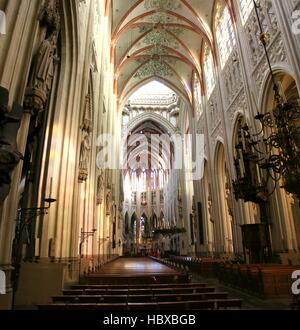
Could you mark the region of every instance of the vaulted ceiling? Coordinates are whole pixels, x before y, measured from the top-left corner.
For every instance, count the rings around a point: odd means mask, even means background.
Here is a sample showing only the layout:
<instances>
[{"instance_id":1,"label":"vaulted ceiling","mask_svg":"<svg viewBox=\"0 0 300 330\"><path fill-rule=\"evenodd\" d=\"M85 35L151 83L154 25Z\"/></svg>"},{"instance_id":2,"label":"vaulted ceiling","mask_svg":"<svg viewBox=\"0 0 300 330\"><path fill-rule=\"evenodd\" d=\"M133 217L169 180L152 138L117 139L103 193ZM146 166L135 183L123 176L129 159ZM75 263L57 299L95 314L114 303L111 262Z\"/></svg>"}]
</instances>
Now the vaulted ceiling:
<instances>
[{"instance_id":1,"label":"vaulted ceiling","mask_svg":"<svg viewBox=\"0 0 300 330\"><path fill-rule=\"evenodd\" d=\"M153 79L162 81L188 102L192 103L191 89L194 72L201 82L200 54L204 39L211 47L212 43L211 22L215 0L112 0L113 25L112 48L112 55L115 67L115 85L119 101L124 103L132 93L143 84Z\"/></svg>"}]
</instances>

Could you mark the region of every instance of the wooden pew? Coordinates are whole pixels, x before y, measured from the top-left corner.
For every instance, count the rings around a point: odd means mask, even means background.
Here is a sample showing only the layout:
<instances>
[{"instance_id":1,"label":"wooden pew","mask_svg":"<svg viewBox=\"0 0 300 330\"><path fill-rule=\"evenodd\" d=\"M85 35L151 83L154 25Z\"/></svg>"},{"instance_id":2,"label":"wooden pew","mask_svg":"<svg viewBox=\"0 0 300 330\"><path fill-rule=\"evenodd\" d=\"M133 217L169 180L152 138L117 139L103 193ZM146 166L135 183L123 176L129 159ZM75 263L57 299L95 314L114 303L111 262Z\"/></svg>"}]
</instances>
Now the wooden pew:
<instances>
[{"instance_id":1,"label":"wooden pew","mask_svg":"<svg viewBox=\"0 0 300 330\"><path fill-rule=\"evenodd\" d=\"M156 301L156 298L152 295L131 295L127 296L127 302L130 303L152 303Z\"/></svg>"},{"instance_id":2,"label":"wooden pew","mask_svg":"<svg viewBox=\"0 0 300 330\"><path fill-rule=\"evenodd\" d=\"M215 301L213 300L204 300L202 301L191 301L187 302L187 306L188 310L214 310L215 308Z\"/></svg>"},{"instance_id":3,"label":"wooden pew","mask_svg":"<svg viewBox=\"0 0 300 330\"><path fill-rule=\"evenodd\" d=\"M276 264L250 264L248 265L223 265L219 267L220 272L222 270L223 274L218 276L220 280L225 283L243 290L259 297L269 299L281 297L289 297L291 294L291 276L294 270L298 270L299 266L292 266Z\"/></svg>"},{"instance_id":4,"label":"wooden pew","mask_svg":"<svg viewBox=\"0 0 300 330\"><path fill-rule=\"evenodd\" d=\"M127 304L98 304L90 304L74 303L72 304L56 304L42 305L38 306L40 311L41 310L53 311L70 310L77 310L81 311L86 310L101 310L105 311L122 310L126 310L127 308Z\"/></svg>"},{"instance_id":5,"label":"wooden pew","mask_svg":"<svg viewBox=\"0 0 300 330\"><path fill-rule=\"evenodd\" d=\"M241 309L242 305L242 300L238 299L218 299L216 302L216 309L220 310L221 309Z\"/></svg>"},{"instance_id":6,"label":"wooden pew","mask_svg":"<svg viewBox=\"0 0 300 330\"><path fill-rule=\"evenodd\" d=\"M155 303L128 303L127 308L129 310L135 310L139 311L148 310L146 311L156 310L157 308L157 304Z\"/></svg>"},{"instance_id":7,"label":"wooden pew","mask_svg":"<svg viewBox=\"0 0 300 330\"><path fill-rule=\"evenodd\" d=\"M113 289L145 289L145 285L135 284L127 285L129 284L117 285L111 285L107 284L109 285L74 285L71 287L73 290L77 290L98 289L106 289L104 290ZM186 288L186 287L190 288L197 287L205 287L208 285L205 283L167 283L163 284L151 284L147 285L146 289L161 288Z\"/></svg>"},{"instance_id":8,"label":"wooden pew","mask_svg":"<svg viewBox=\"0 0 300 330\"><path fill-rule=\"evenodd\" d=\"M169 302L158 302L157 305L157 309L160 310L168 310L172 311L173 310L187 310L188 308L188 302L183 301L177 302L179 301L173 301Z\"/></svg>"},{"instance_id":9,"label":"wooden pew","mask_svg":"<svg viewBox=\"0 0 300 330\"><path fill-rule=\"evenodd\" d=\"M120 296L112 295L103 295L99 296L95 295L90 295L86 296L86 295L73 296L67 295L69 296L56 296L52 298L54 303L71 303L69 304L76 303L88 303L92 304L105 303L111 303L109 304L118 303L127 303L127 295Z\"/></svg>"},{"instance_id":10,"label":"wooden pew","mask_svg":"<svg viewBox=\"0 0 300 330\"><path fill-rule=\"evenodd\" d=\"M155 295L156 301L158 302L162 302L189 301L196 301L216 299L226 299L229 293L225 293L219 292L217 293L191 294L182 294L178 295L174 294L165 294Z\"/></svg>"}]
</instances>

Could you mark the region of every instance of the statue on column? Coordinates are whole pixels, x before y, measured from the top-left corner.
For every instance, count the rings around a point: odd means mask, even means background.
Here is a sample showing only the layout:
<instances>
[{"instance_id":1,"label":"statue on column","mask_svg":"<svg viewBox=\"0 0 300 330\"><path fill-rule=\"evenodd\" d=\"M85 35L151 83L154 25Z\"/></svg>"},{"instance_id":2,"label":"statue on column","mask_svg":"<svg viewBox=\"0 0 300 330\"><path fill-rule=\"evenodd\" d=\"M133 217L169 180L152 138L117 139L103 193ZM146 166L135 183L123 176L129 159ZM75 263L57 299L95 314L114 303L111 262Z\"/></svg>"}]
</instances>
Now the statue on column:
<instances>
[{"instance_id":1,"label":"statue on column","mask_svg":"<svg viewBox=\"0 0 300 330\"><path fill-rule=\"evenodd\" d=\"M226 172L225 176L226 176L225 188L226 200L228 212L231 217L233 217L233 202L231 186L229 179L228 181L229 174L228 176L228 171L226 168L225 172Z\"/></svg>"},{"instance_id":2,"label":"statue on column","mask_svg":"<svg viewBox=\"0 0 300 330\"><path fill-rule=\"evenodd\" d=\"M106 196L106 215L111 215L111 209L112 205L111 196L111 192L112 191L108 190Z\"/></svg>"},{"instance_id":3,"label":"statue on column","mask_svg":"<svg viewBox=\"0 0 300 330\"><path fill-rule=\"evenodd\" d=\"M80 127L81 133L84 137L81 143L80 152L79 176L79 181L82 182L86 181L88 177L88 171L90 163L91 141L91 133L93 129L92 118L91 98L89 92L85 98L84 110L83 113L82 122ZM101 204L103 199L101 196L101 188L103 191L103 174L101 171L101 175L97 178L97 204Z\"/></svg>"},{"instance_id":4,"label":"statue on column","mask_svg":"<svg viewBox=\"0 0 300 330\"><path fill-rule=\"evenodd\" d=\"M208 206L208 210L209 216L211 222L214 222L215 218L214 219L213 205L213 201L212 196L211 187L209 184L209 193L207 201Z\"/></svg>"},{"instance_id":5,"label":"statue on column","mask_svg":"<svg viewBox=\"0 0 300 330\"><path fill-rule=\"evenodd\" d=\"M56 30L57 32L60 28L60 21L61 23L60 14L60 1L58 0L45 0L45 1L41 8L38 18L41 24L42 25L47 26L47 30L52 31Z\"/></svg>"},{"instance_id":6,"label":"statue on column","mask_svg":"<svg viewBox=\"0 0 300 330\"><path fill-rule=\"evenodd\" d=\"M90 156L91 145L90 144L90 136L86 131L83 138L83 139L81 143L80 151L79 170L79 181L82 182L86 181L88 176L88 172Z\"/></svg>"},{"instance_id":7,"label":"statue on column","mask_svg":"<svg viewBox=\"0 0 300 330\"><path fill-rule=\"evenodd\" d=\"M34 113L38 113L44 110L47 101L50 94L51 89L54 76L54 70L56 58L56 52L58 33L59 32L55 31L46 39L42 42L40 46L37 54L33 61L33 65L31 71L30 79L28 85L24 102L24 106L26 110Z\"/></svg>"},{"instance_id":8,"label":"statue on column","mask_svg":"<svg viewBox=\"0 0 300 330\"><path fill-rule=\"evenodd\" d=\"M9 93L7 89L0 87L0 204L4 201L8 194L10 189L11 179L11 174L14 169L23 158L22 154L18 151L16 139L19 128L23 110L20 104L14 103L12 109L9 109L8 105Z\"/></svg>"},{"instance_id":9,"label":"statue on column","mask_svg":"<svg viewBox=\"0 0 300 330\"><path fill-rule=\"evenodd\" d=\"M81 127L82 130L88 132L89 134L92 130L92 110L91 99L90 94L87 94L85 98L85 106L83 119Z\"/></svg>"},{"instance_id":10,"label":"statue on column","mask_svg":"<svg viewBox=\"0 0 300 330\"><path fill-rule=\"evenodd\" d=\"M41 43L37 52L32 62L29 80L25 95L24 104L25 111L32 113L38 113L44 111L52 88L55 69L55 61L57 61L56 52L58 38L61 26L60 5L60 0L45 0L42 5L38 19L42 27L46 27L45 38Z\"/></svg>"},{"instance_id":11,"label":"statue on column","mask_svg":"<svg viewBox=\"0 0 300 330\"><path fill-rule=\"evenodd\" d=\"M101 171L101 172L99 176L98 175L97 184L97 204L102 204L103 200L104 186L104 174L102 170Z\"/></svg>"}]
</instances>

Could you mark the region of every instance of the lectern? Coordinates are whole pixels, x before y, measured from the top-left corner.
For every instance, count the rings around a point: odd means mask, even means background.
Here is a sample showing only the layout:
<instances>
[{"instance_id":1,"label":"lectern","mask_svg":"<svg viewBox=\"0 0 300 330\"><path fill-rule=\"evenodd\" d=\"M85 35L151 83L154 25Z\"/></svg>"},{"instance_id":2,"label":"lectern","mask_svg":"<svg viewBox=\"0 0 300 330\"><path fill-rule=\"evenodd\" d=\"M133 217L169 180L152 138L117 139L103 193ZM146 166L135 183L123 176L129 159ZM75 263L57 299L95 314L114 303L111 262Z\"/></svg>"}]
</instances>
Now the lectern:
<instances>
[{"instance_id":1,"label":"lectern","mask_svg":"<svg viewBox=\"0 0 300 330\"><path fill-rule=\"evenodd\" d=\"M252 263L267 263L271 261L272 257L271 241L270 238L269 225L261 223L259 224L247 224L241 226L242 230L243 245L245 261Z\"/></svg>"}]
</instances>

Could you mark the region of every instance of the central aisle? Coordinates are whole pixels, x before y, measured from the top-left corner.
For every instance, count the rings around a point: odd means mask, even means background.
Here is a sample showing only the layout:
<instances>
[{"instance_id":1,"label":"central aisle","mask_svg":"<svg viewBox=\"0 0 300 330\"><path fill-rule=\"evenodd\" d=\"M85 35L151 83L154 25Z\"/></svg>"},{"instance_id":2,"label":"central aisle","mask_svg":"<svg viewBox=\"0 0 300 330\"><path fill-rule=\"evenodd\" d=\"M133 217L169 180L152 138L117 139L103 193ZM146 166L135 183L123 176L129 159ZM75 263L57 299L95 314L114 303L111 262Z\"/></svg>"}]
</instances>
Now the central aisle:
<instances>
[{"instance_id":1,"label":"central aisle","mask_svg":"<svg viewBox=\"0 0 300 330\"><path fill-rule=\"evenodd\" d=\"M174 274L175 275L179 273L173 269L166 266L149 258L144 257L136 258L127 258L123 257L119 258L104 266L96 273L98 274L128 276L156 275Z\"/></svg>"}]
</instances>

